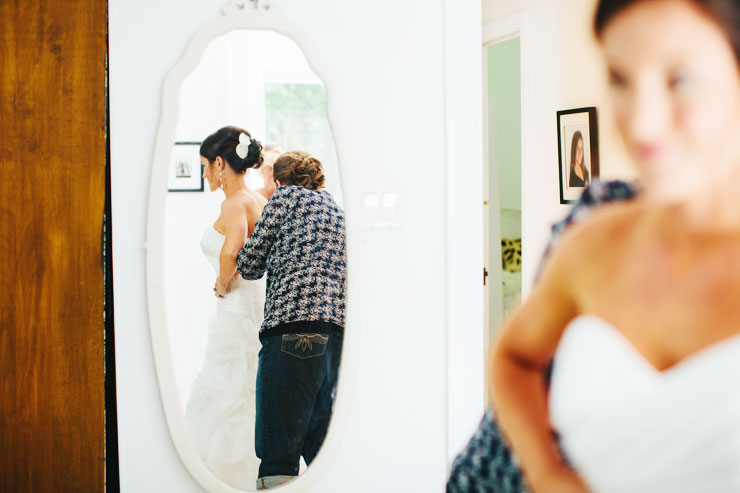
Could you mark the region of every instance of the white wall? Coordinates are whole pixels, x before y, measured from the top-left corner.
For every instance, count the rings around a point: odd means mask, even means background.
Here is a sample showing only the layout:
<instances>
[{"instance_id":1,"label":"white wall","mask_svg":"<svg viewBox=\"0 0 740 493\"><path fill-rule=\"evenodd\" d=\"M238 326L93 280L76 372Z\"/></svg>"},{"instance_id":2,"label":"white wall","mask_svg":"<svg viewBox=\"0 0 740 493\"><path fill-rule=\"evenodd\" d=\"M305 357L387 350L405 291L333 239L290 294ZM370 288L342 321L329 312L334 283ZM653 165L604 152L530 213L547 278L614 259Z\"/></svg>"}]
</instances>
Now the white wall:
<instances>
[{"instance_id":1,"label":"white wall","mask_svg":"<svg viewBox=\"0 0 740 493\"><path fill-rule=\"evenodd\" d=\"M422 1L357 3L334 0L275 0L292 22L311 32L320 55L341 69L341 76L329 87L329 105L353 116L343 128L335 129L348 222L348 277L350 296L347 327L359 340L361 350L343 364L353 366L349 417L335 439L337 452L312 492L442 491L450 456L476 424L481 411L481 298L476 298L481 262L480 196L470 190L470 177L481 173L479 12L477 5ZM160 116L161 90L165 75L182 54L189 39L203 23L218 17L225 0L174 1L112 0L109 5L113 246L118 416L121 488L130 492L201 491L179 460L168 433L157 386L146 311L145 262L146 201L155 133ZM397 225L384 229L361 227L363 195L388 189L397 193Z\"/></svg>"},{"instance_id":2,"label":"white wall","mask_svg":"<svg viewBox=\"0 0 740 493\"><path fill-rule=\"evenodd\" d=\"M537 145L529 149L531 159L522 171L523 291L528 292L534 274L550 235L550 225L565 216L569 206L559 204L559 196L556 117L557 110L594 106L598 108L601 174L602 179L627 178L634 176L620 142L615 135L605 90L605 76L600 52L591 33L591 18L595 0L482 0L482 15L484 24L500 20L519 12L526 11L528 20L529 50L525 55L529 57L528 67L522 67L530 76L529 90L521 95L529 100L531 115L527 130Z\"/></svg>"}]
</instances>

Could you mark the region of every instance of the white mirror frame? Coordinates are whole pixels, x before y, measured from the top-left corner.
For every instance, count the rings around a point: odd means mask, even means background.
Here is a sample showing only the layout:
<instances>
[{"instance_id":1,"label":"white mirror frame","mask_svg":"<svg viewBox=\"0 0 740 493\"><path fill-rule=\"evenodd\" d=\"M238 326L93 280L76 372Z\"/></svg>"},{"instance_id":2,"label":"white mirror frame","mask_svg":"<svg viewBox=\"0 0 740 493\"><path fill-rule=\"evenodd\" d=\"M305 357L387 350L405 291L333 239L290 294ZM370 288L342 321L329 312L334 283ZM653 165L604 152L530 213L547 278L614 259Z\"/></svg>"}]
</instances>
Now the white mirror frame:
<instances>
[{"instance_id":1,"label":"white mirror frame","mask_svg":"<svg viewBox=\"0 0 740 493\"><path fill-rule=\"evenodd\" d=\"M291 38L302 50L311 68L323 81L327 92L327 110L340 164L342 155L336 130L342 125L336 102L332 103L331 94L337 75L327 66L306 31L290 23L275 6L250 0L233 0L224 9L224 16L209 23L196 32L181 58L167 74L163 87L161 115L155 145L150 180L146 249L147 298L150 332L161 398L171 438L181 459L194 478L209 492L239 493L243 491L222 481L203 463L191 439L178 393L175 377L165 306L164 277L164 228L168 165L179 113L179 100L181 84L197 65L209 43L215 38L235 29L271 30ZM341 431L346 426L355 371L343 364L340 374L334 411L329 430L320 452L309 468L295 480L276 489L285 493L305 491L317 482L336 452ZM343 342L343 361L352 360L351 355L356 353L356 335L347 334ZM346 176L340 165L340 177Z\"/></svg>"}]
</instances>

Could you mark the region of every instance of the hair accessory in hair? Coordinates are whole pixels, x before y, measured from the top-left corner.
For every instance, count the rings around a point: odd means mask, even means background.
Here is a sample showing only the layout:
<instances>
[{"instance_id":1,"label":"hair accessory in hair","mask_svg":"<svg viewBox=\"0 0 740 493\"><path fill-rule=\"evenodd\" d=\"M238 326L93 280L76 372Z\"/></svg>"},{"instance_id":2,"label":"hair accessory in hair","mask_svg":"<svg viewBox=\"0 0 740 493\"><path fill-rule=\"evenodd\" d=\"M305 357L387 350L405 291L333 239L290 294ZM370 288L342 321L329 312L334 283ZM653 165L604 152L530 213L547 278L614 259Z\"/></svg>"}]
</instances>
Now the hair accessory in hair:
<instances>
[{"instance_id":1,"label":"hair accessory in hair","mask_svg":"<svg viewBox=\"0 0 740 493\"><path fill-rule=\"evenodd\" d=\"M241 159L245 159L248 154L249 150L249 146L251 143L251 138L246 134L242 132L239 136L239 143L236 147L236 153Z\"/></svg>"}]
</instances>

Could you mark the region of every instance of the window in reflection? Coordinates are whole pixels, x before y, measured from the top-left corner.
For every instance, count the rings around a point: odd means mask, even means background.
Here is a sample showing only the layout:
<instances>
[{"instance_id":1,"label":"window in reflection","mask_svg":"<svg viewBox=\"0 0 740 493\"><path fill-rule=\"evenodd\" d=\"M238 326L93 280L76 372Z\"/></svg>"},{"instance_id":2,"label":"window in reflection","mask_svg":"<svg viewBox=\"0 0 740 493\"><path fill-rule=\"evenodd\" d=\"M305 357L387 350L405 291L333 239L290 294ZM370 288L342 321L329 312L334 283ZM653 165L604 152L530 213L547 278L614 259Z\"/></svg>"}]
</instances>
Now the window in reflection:
<instances>
[{"instance_id":1,"label":"window in reflection","mask_svg":"<svg viewBox=\"0 0 740 493\"><path fill-rule=\"evenodd\" d=\"M267 141L278 143L283 149L308 150L322 162L327 180L327 189L341 206L342 199L335 146L326 111L326 91L323 84L300 82L277 82L265 84L265 116Z\"/></svg>"}]
</instances>

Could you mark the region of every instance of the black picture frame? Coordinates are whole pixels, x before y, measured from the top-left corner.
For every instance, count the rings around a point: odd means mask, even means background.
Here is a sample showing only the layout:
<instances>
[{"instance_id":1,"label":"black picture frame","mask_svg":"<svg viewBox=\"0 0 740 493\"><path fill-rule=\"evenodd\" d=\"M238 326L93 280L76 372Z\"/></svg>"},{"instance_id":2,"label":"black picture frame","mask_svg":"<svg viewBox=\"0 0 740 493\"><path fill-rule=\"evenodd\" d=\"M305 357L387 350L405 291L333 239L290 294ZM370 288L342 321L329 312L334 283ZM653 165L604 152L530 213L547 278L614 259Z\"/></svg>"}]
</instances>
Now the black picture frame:
<instances>
[{"instance_id":1,"label":"black picture frame","mask_svg":"<svg viewBox=\"0 0 740 493\"><path fill-rule=\"evenodd\" d=\"M600 177L597 107L584 107L573 109L556 111L557 127L560 204L574 204L591 181ZM581 135L583 144L583 162L588 175L582 178L572 174L570 167L572 155L576 152L577 146L573 141L578 131Z\"/></svg>"},{"instance_id":2,"label":"black picture frame","mask_svg":"<svg viewBox=\"0 0 740 493\"><path fill-rule=\"evenodd\" d=\"M168 171L168 192L203 192L204 188L203 171L201 163L199 150L201 142L175 142L172 149Z\"/></svg>"}]
</instances>

